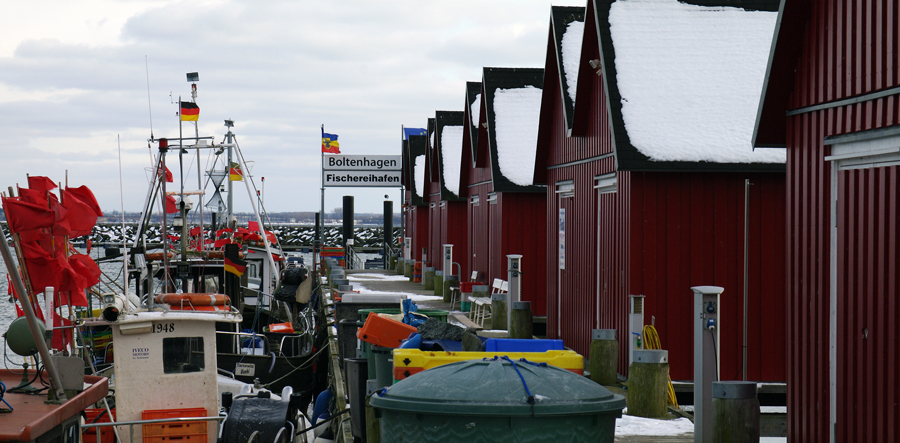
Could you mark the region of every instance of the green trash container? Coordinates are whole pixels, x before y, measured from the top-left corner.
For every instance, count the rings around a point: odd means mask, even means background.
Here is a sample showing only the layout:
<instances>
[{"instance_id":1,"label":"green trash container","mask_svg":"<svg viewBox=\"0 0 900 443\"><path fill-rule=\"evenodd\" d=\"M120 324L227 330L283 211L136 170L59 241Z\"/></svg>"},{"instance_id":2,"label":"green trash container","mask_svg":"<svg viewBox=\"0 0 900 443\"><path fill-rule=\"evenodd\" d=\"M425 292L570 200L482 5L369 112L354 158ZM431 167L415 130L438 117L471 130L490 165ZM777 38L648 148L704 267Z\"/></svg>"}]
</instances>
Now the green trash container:
<instances>
[{"instance_id":1,"label":"green trash container","mask_svg":"<svg viewBox=\"0 0 900 443\"><path fill-rule=\"evenodd\" d=\"M615 420L621 416L626 400L588 379L566 370L551 366L539 366L525 362L512 362L496 360L471 360L443 365L411 376L388 388L383 396L373 396L370 401L380 419L381 442L448 442L475 441L537 443L561 441L570 442L614 442Z\"/></svg>"},{"instance_id":2,"label":"green trash container","mask_svg":"<svg viewBox=\"0 0 900 443\"><path fill-rule=\"evenodd\" d=\"M378 375L376 368L378 368L375 353L373 353L373 347L366 342L360 341L361 356L368 359L368 379L381 379ZM362 327L370 313L395 315L402 313L401 309L393 308L378 308L376 309L362 309L358 310L359 318L359 327ZM416 312L446 323L449 315L449 311L444 310L426 309L421 309ZM393 375L391 374L391 380L393 380Z\"/></svg>"}]
</instances>

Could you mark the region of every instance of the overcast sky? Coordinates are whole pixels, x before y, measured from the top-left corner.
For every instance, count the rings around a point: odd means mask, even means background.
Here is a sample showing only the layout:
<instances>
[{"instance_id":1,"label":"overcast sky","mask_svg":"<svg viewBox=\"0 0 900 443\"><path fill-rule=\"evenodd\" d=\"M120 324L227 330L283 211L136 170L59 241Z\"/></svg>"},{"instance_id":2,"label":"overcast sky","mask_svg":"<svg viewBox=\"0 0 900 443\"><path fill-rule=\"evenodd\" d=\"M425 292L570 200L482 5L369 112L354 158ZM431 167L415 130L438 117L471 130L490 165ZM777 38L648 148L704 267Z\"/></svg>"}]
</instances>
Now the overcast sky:
<instances>
[{"instance_id":1,"label":"overcast sky","mask_svg":"<svg viewBox=\"0 0 900 443\"><path fill-rule=\"evenodd\" d=\"M0 7L0 186L26 185L26 174L45 175L60 183L68 170L70 186L88 185L105 211L121 209L120 195L124 194L125 211L139 211L147 193L151 123L154 137L178 137L177 99L191 100L185 73L198 71L199 134L223 140L225 119L233 119L238 142L257 181L265 176L265 207L270 212L317 211L320 205L320 126L338 135L342 153L400 155L401 126L423 127L436 110L463 110L466 81L480 81L482 66L543 67L550 19L550 0L322 1L57 1L4 1ZM381 212L385 193L399 212L400 189L326 188L325 210L341 207L343 195L355 195L356 212ZM250 211L246 188L236 188L235 211ZM120 194L118 140L121 144L124 193ZM177 154L166 158L178 182ZM195 171L186 182L186 189L198 189ZM185 169L197 171L196 161L186 156ZM185 134L193 134L193 125L184 123ZM208 153L204 152L200 164L206 169Z\"/></svg>"}]
</instances>

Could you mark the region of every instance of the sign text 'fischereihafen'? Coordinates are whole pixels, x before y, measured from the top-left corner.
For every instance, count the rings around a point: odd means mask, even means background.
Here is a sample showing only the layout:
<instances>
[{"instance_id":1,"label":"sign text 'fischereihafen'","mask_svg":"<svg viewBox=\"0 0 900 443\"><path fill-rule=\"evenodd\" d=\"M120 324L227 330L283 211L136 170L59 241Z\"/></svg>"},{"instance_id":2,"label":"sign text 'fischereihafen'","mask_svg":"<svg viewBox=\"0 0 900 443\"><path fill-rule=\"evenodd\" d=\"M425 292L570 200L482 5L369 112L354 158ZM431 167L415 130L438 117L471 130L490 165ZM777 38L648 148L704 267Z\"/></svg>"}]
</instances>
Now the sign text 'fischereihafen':
<instances>
[{"instance_id":1,"label":"sign text 'fischereihafen'","mask_svg":"<svg viewBox=\"0 0 900 443\"><path fill-rule=\"evenodd\" d=\"M401 187L401 171L324 171L324 186L329 187Z\"/></svg>"},{"instance_id":2,"label":"sign text 'fischereihafen'","mask_svg":"<svg viewBox=\"0 0 900 443\"><path fill-rule=\"evenodd\" d=\"M402 157L391 155L329 155L323 157L323 186L328 187L401 187L401 181Z\"/></svg>"},{"instance_id":3,"label":"sign text 'fischereihafen'","mask_svg":"<svg viewBox=\"0 0 900 443\"><path fill-rule=\"evenodd\" d=\"M323 170L327 171L331 170L378 171L400 171L402 168L402 156L396 155L327 155L323 157Z\"/></svg>"}]
</instances>

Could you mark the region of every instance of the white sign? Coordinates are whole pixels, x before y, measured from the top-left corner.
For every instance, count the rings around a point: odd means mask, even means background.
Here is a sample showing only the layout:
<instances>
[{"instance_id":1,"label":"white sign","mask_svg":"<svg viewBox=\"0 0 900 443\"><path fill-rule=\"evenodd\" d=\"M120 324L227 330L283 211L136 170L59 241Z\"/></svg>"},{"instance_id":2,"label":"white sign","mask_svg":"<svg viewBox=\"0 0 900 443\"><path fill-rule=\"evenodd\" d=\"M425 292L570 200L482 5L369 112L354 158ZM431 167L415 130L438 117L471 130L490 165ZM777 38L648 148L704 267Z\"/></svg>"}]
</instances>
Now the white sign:
<instances>
[{"instance_id":1,"label":"white sign","mask_svg":"<svg viewBox=\"0 0 900 443\"><path fill-rule=\"evenodd\" d=\"M400 171L402 168L402 156L398 155L327 155L323 157L323 170L338 171L346 171L350 170L363 171Z\"/></svg>"},{"instance_id":2,"label":"white sign","mask_svg":"<svg viewBox=\"0 0 900 443\"><path fill-rule=\"evenodd\" d=\"M323 182L325 187L401 187L401 171L397 170L371 171L359 171L341 170L339 171L327 171L323 173L324 178Z\"/></svg>"},{"instance_id":3,"label":"white sign","mask_svg":"<svg viewBox=\"0 0 900 443\"><path fill-rule=\"evenodd\" d=\"M559 248L558 254L559 256L558 260L559 262L559 269L565 270L565 208L559 208L559 242L558 240Z\"/></svg>"},{"instance_id":4,"label":"white sign","mask_svg":"<svg viewBox=\"0 0 900 443\"><path fill-rule=\"evenodd\" d=\"M240 376L255 376L255 365L246 363L237 363L235 370L235 375Z\"/></svg>"}]
</instances>

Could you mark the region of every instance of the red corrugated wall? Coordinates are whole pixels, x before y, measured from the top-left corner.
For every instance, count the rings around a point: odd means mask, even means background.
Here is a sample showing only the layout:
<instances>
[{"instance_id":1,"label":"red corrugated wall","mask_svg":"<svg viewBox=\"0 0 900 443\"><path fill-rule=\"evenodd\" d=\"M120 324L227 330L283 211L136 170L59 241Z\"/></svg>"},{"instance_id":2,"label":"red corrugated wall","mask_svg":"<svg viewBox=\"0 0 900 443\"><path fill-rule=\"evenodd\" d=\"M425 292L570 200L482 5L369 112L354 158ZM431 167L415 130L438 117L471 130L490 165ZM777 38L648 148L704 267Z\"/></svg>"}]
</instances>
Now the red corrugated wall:
<instances>
[{"instance_id":1,"label":"red corrugated wall","mask_svg":"<svg viewBox=\"0 0 900 443\"><path fill-rule=\"evenodd\" d=\"M785 362L784 261L784 174L631 172L631 194L629 279L625 294L645 294L644 305L645 324L655 323L663 348L669 351L670 376L674 380L693 379L693 301L692 286L711 285L724 287L719 310L721 380L741 380L743 325L744 180L750 178L748 325L748 379L760 381L784 381ZM601 218L601 232L607 221Z\"/></svg>"},{"instance_id":2,"label":"red corrugated wall","mask_svg":"<svg viewBox=\"0 0 900 443\"><path fill-rule=\"evenodd\" d=\"M789 441L818 442L829 439L829 354L830 166L823 160L830 150L822 144L825 136L850 133L900 124L900 96L895 95L822 110L804 112L788 117L787 248L787 305L790 339L787 346L788 432ZM897 197L885 192L896 190L896 168L842 173L838 183L853 197L840 207L844 258L838 272L838 353L836 441L897 441L900 437L900 394L896 377L900 347L896 329L898 291L891 278L898 274L896 250L873 248L872 238L881 240L876 244L896 246L898 224ZM900 7L895 0L828 0L808 3L811 9L789 107L797 109L900 86ZM867 326L869 339L862 339Z\"/></svg>"},{"instance_id":3,"label":"red corrugated wall","mask_svg":"<svg viewBox=\"0 0 900 443\"><path fill-rule=\"evenodd\" d=\"M406 228L407 236L412 237L411 246L411 258L417 261L421 261L422 248L428 244L429 222L428 206L412 206L408 219L409 223Z\"/></svg>"},{"instance_id":4,"label":"red corrugated wall","mask_svg":"<svg viewBox=\"0 0 900 443\"><path fill-rule=\"evenodd\" d=\"M442 226L443 220L440 205L440 197L439 188L440 184L436 182L431 183L432 194L429 195L429 204L428 208L429 218L429 228L427 252L427 260L430 264L425 266L435 266L435 262L440 260L441 251L442 249L441 244Z\"/></svg>"},{"instance_id":5,"label":"red corrugated wall","mask_svg":"<svg viewBox=\"0 0 900 443\"><path fill-rule=\"evenodd\" d=\"M462 275L466 276L470 275L468 245L468 215L466 202L462 201L444 201L444 206L440 208L442 220L441 227L441 248L446 244L454 244L453 250L456 262L460 264ZM443 262L442 258L433 262L436 270L442 270Z\"/></svg>"},{"instance_id":6,"label":"red corrugated wall","mask_svg":"<svg viewBox=\"0 0 900 443\"><path fill-rule=\"evenodd\" d=\"M534 315L541 316L546 315L546 271L547 265L546 246L546 206L545 195L541 193L514 193L506 192L497 194L496 204L490 204L491 218L491 270L486 281L490 284L494 278L509 280L507 255L516 254L522 255L521 261L522 271L520 278L521 286L521 301L531 301Z\"/></svg>"},{"instance_id":7,"label":"red corrugated wall","mask_svg":"<svg viewBox=\"0 0 900 443\"><path fill-rule=\"evenodd\" d=\"M468 281L472 271L478 271L487 276L489 272L491 243L490 239L491 215L490 206L487 200L487 194L492 190L492 184L488 183L468 187L469 199L467 212L468 220L467 256L468 266L466 275L460 276L462 281ZM472 205L471 200L474 195L479 195L479 205ZM454 251L454 261L462 263L462 258Z\"/></svg>"},{"instance_id":8,"label":"red corrugated wall","mask_svg":"<svg viewBox=\"0 0 900 443\"><path fill-rule=\"evenodd\" d=\"M547 332L549 337L563 339L567 346L588 357L592 328L617 328L615 310L627 313L616 301L624 290L624 275L610 271L610 263L625 263L625 232L620 232L619 226L627 230L627 224L617 225L616 229L600 231L602 237L598 244L598 198L594 186L596 176L615 171L603 79L592 70L582 69L579 76L573 137L566 137L567 126L564 114L558 72L554 62L555 49L548 47L548 62L545 68L544 97L552 101L547 114L542 114L542 125L549 133L544 142L549 143L546 199L547 245ZM559 213L560 201L556 194L556 183L572 179L575 186L574 197L562 201L566 211L566 270L559 271ZM587 37L582 46L581 60L600 59L596 36L586 31ZM611 275L605 278L607 290L617 289L603 299L598 298L598 265ZM603 216L610 216L610 204L628 196L620 192L603 197ZM627 323L620 331L620 354L625 355ZM588 7L584 23L593 24L593 7ZM606 314L598 324L598 308ZM559 166L588 159L596 160L565 166Z\"/></svg>"}]
</instances>

